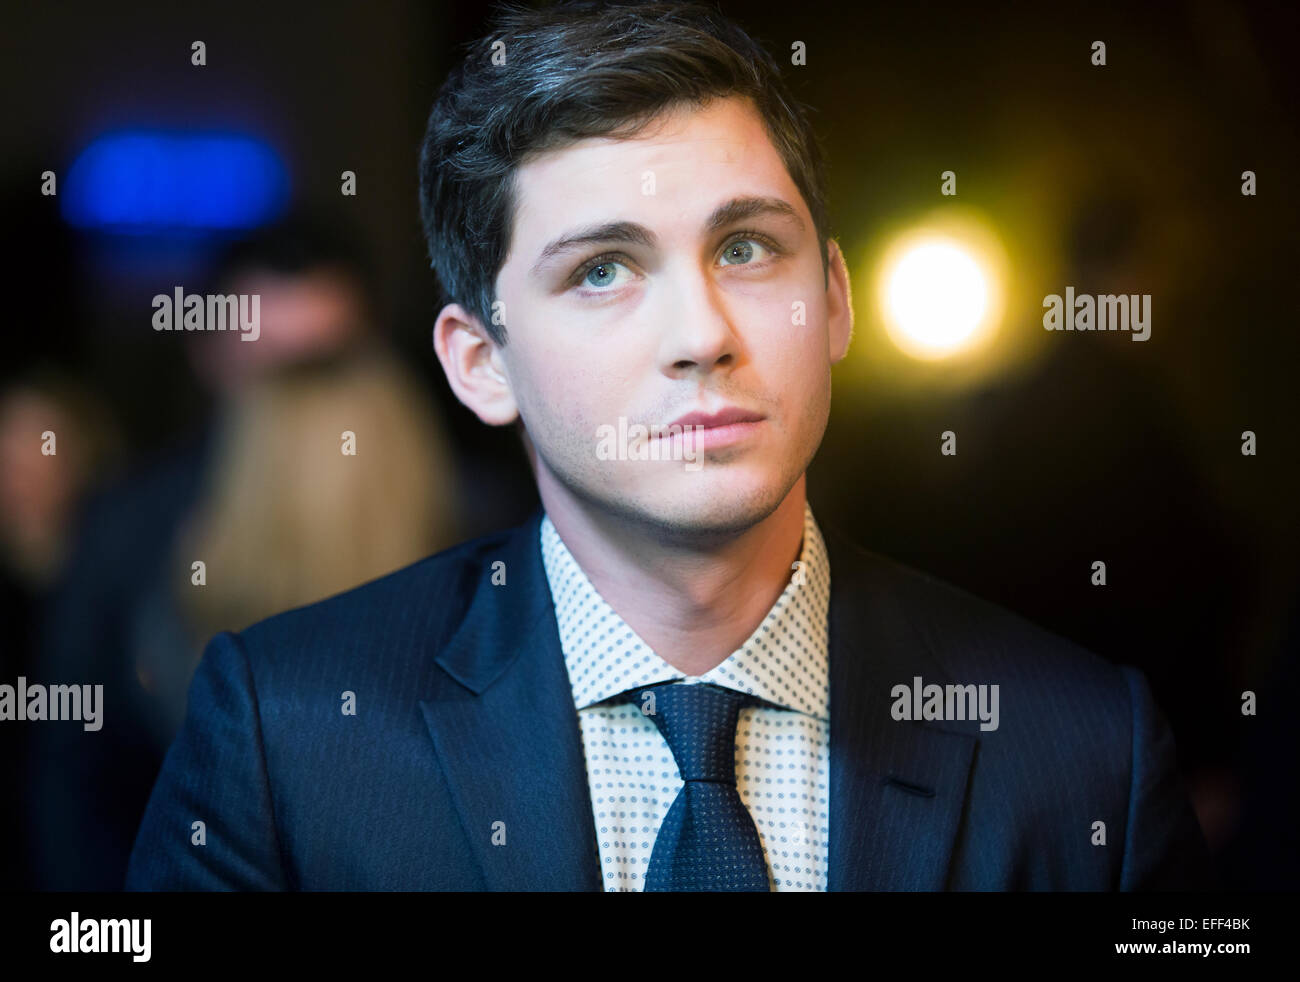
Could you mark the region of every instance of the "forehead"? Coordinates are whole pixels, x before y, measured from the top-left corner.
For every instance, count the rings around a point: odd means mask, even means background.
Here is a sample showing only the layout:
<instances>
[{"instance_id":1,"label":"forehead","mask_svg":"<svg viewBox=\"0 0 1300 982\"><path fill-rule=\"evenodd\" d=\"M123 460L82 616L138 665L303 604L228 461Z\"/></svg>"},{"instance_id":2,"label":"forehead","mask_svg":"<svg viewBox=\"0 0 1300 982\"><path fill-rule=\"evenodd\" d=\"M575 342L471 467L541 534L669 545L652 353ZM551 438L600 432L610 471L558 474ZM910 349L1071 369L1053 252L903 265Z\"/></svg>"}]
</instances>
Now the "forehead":
<instances>
[{"instance_id":1,"label":"forehead","mask_svg":"<svg viewBox=\"0 0 1300 982\"><path fill-rule=\"evenodd\" d=\"M632 137L618 139L603 137L585 139L531 158L517 169L511 252L527 259L562 228L616 218L649 223L655 216L691 218L706 215L718 202L742 193L783 197L805 214L806 208L756 109L747 98L718 98L703 107L680 106L661 114Z\"/></svg>"}]
</instances>

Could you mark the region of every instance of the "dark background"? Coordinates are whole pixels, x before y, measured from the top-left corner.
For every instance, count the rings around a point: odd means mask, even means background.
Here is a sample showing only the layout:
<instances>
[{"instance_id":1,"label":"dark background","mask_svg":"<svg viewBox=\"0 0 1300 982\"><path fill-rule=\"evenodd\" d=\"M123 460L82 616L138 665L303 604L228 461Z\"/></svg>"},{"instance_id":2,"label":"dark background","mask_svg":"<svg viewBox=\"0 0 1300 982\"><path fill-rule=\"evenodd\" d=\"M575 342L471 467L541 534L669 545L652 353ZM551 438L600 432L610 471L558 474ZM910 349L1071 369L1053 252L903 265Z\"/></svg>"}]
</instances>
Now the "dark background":
<instances>
[{"instance_id":1,"label":"dark background","mask_svg":"<svg viewBox=\"0 0 1300 982\"><path fill-rule=\"evenodd\" d=\"M1300 634L1295 279L1298 77L1293 65L1300 16L1292 3L1092 3L1073 5L837 4L753 1L719 4L778 56L798 96L811 105L829 161L831 222L853 270L857 329L850 357L836 369L832 422L808 483L818 520L837 523L870 547L1010 608L1114 661L1142 667L1176 731L1181 764L1226 887L1263 888L1296 882L1295 730L1288 720ZM123 126L240 130L267 140L287 163L294 203L328 203L355 222L378 267L388 330L445 415L474 506L466 537L521 520L537 502L528 468L510 432L486 428L452 398L429 342L436 302L417 212L416 158L427 110L460 45L482 34L488 6L468 3L324 3L227 3L200 13L166 3L33 5L10 12L0 76L7 98L0 179L7 229L4 379L50 361L71 370L106 401L126 438L126 464L166 449L190 430L205 402L171 337L148 330L147 297L176 281L175 263L201 268L213 243L193 242L163 276L147 242L125 243L71 229L39 189L42 170L61 173L95 135ZM910 362L894 349L874 317L871 265L890 233L948 204L978 209L1004 242L1011 268L1007 312L990 354L979 364ZM1152 294L1152 338L1043 332L1040 301L1070 284L1081 292ZM34 619L30 598L6 593L5 682L14 682ZM339 196L339 173L358 173L357 197ZM957 173L958 197L939 196L940 172ZM807 66L788 66L791 41L807 42ZM958 456L938 454L940 432L958 433ZM1259 716L1241 716L1241 692L1258 692ZM17 869L24 844L16 831L2 845ZM191 41L206 41L208 65L190 66ZM1091 562L1107 562L1108 586L1091 586ZM1258 456L1240 454L1240 433L1258 434ZM1107 66L1090 65L1092 41L1107 42ZM1257 172L1258 196L1239 193L1245 169Z\"/></svg>"}]
</instances>

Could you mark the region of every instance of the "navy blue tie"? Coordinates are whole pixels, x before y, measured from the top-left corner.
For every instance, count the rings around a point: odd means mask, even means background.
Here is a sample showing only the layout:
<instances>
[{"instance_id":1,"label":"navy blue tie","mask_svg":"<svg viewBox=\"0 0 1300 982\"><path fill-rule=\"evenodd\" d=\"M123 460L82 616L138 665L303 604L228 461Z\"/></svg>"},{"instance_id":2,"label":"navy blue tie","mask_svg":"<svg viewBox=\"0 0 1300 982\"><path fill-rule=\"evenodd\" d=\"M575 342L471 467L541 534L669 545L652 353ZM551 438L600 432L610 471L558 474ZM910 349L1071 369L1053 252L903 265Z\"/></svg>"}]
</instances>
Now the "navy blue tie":
<instances>
[{"instance_id":1,"label":"navy blue tie","mask_svg":"<svg viewBox=\"0 0 1300 982\"><path fill-rule=\"evenodd\" d=\"M770 891L768 870L758 831L737 790L735 772L735 736L741 707L762 704L762 699L712 684L672 682L631 690L622 697L640 707L655 723L671 749L684 783L658 831L646 874L644 891Z\"/></svg>"}]
</instances>

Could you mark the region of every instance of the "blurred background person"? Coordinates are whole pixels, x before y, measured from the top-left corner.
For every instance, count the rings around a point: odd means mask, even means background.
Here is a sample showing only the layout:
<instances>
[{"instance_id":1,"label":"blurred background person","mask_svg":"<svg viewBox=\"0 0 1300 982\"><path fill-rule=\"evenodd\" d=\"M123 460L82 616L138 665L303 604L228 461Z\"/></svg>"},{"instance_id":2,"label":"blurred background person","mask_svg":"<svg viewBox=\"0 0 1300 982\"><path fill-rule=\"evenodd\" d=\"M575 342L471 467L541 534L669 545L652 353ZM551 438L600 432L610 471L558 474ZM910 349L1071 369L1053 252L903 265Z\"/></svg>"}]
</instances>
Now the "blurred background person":
<instances>
[{"instance_id":1,"label":"blurred background person","mask_svg":"<svg viewBox=\"0 0 1300 982\"><path fill-rule=\"evenodd\" d=\"M48 588L62 566L68 544L69 526L80 494L119 448L119 439L100 401L70 378L55 372L38 372L0 392L0 562L13 579L34 593Z\"/></svg>"},{"instance_id":2,"label":"blurred background person","mask_svg":"<svg viewBox=\"0 0 1300 982\"><path fill-rule=\"evenodd\" d=\"M65 371L45 365L0 386L0 627L0 680L10 685L33 672L33 651L40 612L64 564L78 504L94 477L108 469L120 450L120 437L102 401ZM20 795L6 792L0 795L0 841L6 844L11 861L0 862L0 890L24 887L19 850ZM21 763L30 729L11 723L0 728L0 788L20 788Z\"/></svg>"},{"instance_id":3,"label":"blurred background person","mask_svg":"<svg viewBox=\"0 0 1300 982\"><path fill-rule=\"evenodd\" d=\"M196 375L215 395L213 414L187 444L95 497L80 523L80 532L42 630L37 681L104 684L103 729L93 734L73 725L47 724L30 736L27 826L32 886L39 889L120 890L135 831L161 760L183 717L188 683L208 637L223 629L240 629L274 612L320 599L418 560L463 538L456 469L440 418L419 382L394 355L376 325L376 304L367 266L346 230L300 214L231 247L217 265L209 292L259 297L260 333L250 342L237 331L192 331L183 338ZM345 431L351 433L356 454L345 454Z\"/></svg>"}]
</instances>

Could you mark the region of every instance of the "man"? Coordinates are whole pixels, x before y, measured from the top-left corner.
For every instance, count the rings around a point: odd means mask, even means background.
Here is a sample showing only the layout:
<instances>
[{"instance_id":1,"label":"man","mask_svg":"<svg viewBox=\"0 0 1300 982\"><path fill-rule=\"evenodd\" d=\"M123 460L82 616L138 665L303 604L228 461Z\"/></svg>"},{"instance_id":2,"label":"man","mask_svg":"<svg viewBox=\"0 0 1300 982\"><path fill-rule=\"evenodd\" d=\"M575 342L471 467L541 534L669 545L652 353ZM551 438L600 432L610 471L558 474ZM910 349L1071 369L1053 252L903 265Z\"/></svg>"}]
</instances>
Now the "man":
<instances>
[{"instance_id":1,"label":"man","mask_svg":"<svg viewBox=\"0 0 1300 982\"><path fill-rule=\"evenodd\" d=\"M702 7L659 3L510 10L445 84L431 115L422 156L422 206L432 257L449 299L435 323L435 348L456 396L488 425L520 425L544 506L520 527L471 541L341 596L214 638L196 675L185 728L169 754L135 845L127 886L148 889L884 890L1143 889L1199 886L1206 867L1205 845L1177 778L1172 737L1143 680L984 602L864 551L812 518L803 477L828 423L832 365L845 355L852 331L848 271L828 228L817 142L769 56L734 25Z\"/></svg>"}]
</instances>

